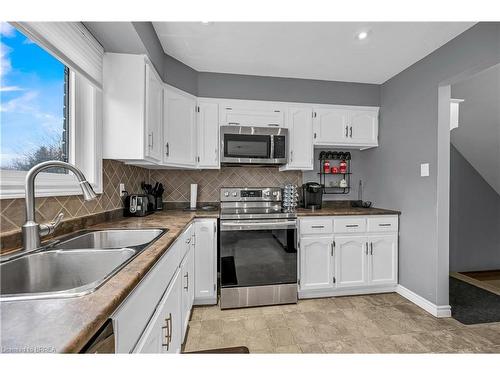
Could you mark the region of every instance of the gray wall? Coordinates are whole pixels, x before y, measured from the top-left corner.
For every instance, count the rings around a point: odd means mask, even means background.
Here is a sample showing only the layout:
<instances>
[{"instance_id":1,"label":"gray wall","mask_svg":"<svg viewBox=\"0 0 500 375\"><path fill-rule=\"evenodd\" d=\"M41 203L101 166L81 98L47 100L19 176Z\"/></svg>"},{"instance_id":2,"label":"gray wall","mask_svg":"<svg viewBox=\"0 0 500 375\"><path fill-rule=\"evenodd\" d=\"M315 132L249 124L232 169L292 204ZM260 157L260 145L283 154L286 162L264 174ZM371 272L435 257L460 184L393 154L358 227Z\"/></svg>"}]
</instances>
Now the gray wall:
<instances>
[{"instance_id":1,"label":"gray wall","mask_svg":"<svg viewBox=\"0 0 500 375\"><path fill-rule=\"evenodd\" d=\"M380 105L380 85L330 81L272 77L216 73L200 72L198 76L198 95L204 97L229 98L240 99L319 103L328 104L376 106Z\"/></svg>"},{"instance_id":2,"label":"gray wall","mask_svg":"<svg viewBox=\"0 0 500 375\"><path fill-rule=\"evenodd\" d=\"M443 288L443 275L438 272L437 193L437 179L438 87L442 82L487 62L500 61L500 23L479 23L429 55L381 85L379 147L364 151L361 158L371 167L364 170L365 188L365 199L373 201L376 206L398 209L402 211L400 219L399 283L417 294L438 305L448 305L447 282ZM420 165L423 161L430 163L430 177L420 177Z\"/></svg>"},{"instance_id":3,"label":"gray wall","mask_svg":"<svg viewBox=\"0 0 500 375\"><path fill-rule=\"evenodd\" d=\"M333 104L378 106L380 102L380 85L355 83L286 78L199 72L176 59L164 53L163 49L151 22L85 22L86 26L101 43L107 52L130 53L147 53L153 64L166 83L195 95L207 97L279 101L302 102Z\"/></svg>"},{"instance_id":4,"label":"gray wall","mask_svg":"<svg viewBox=\"0 0 500 375\"><path fill-rule=\"evenodd\" d=\"M460 104L459 119L459 127L451 131L451 142L457 149L472 165L491 186L500 194L500 74L500 64L451 86L452 97L466 100Z\"/></svg>"},{"instance_id":5,"label":"gray wall","mask_svg":"<svg viewBox=\"0 0 500 375\"><path fill-rule=\"evenodd\" d=\"M500 269L500 195L493 189L456 148L452 145L450 149L450 271L474 271Z\"/></svg>"}]
</instances>

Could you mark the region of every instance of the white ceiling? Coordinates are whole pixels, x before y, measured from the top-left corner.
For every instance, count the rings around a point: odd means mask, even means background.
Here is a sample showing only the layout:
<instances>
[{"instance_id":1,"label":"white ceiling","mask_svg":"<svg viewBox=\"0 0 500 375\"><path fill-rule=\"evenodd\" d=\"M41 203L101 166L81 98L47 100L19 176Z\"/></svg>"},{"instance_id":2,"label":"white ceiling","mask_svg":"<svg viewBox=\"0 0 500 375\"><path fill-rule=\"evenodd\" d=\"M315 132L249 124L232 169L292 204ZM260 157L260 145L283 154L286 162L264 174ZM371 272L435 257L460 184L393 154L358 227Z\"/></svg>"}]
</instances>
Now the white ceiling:
<instances>
[{"instance_id":1,"label":"white ceiling","mask_svg":"<svg viewBox=\"0 0 500 375\"><path fill-rule=\"evenodd\" d=\"M204 24L200 22L152 22L164 50L168 54L199 71L312 79L370 83L381 84L438 48L473 25L473 23L447 22L382 22L378 23L352 22L219 22ZM365 40L361 41L354 38L359 31L368 31L370 36Z\"/></svg>"}]
</instances>

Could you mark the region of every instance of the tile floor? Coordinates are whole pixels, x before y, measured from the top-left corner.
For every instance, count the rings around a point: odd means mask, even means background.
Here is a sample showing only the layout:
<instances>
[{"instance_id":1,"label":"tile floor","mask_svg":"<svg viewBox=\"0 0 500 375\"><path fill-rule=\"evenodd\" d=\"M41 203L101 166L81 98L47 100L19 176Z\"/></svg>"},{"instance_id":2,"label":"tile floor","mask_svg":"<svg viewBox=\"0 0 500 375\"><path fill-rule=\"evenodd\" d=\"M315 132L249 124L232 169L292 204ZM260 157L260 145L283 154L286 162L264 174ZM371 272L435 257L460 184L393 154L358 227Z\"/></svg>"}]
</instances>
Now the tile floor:
<instances>
[{"instance_id":1,"label":"tile floor","mask_svg":"<svg viewBox=\"0 0 500 375\"><path fill-rule=\"evenodd\" d=\"M296 305L286 305L227 310L220 310L218 306L194 307L184 348L185 352L235 346L247 346L251 353L475 353L500 353L500 323L494 323L466 326L451 318L436 318L395 293L302 300Z\"/></svg>"}]
</instances>

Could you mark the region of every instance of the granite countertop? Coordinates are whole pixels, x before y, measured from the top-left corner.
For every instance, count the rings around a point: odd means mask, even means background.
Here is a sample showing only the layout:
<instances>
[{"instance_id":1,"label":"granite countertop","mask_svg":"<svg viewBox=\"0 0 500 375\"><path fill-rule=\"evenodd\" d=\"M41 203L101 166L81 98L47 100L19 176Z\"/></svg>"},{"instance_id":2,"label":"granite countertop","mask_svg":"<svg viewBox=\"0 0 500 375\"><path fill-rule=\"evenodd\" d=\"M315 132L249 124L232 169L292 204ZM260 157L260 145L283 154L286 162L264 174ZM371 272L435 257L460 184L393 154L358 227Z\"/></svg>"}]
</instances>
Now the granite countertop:
<instances>
[{"instance_id":1,"label":"granite countertop","mask_svg":"<svg viewBox=\"0 0 500 375\"><path fill-rule=\"evenodd\" d=\"M297 211L297 217L306 216L333 216L356 215L398 215L402 212L393 210L378 208L347 207L326 206L321 209L311 210L312 209L298 208Z\"/></svg>"},{"instance_id":2,"label":"granite countertop","mask_svg":"<svg viewBox=\"0 0 500 375\"><path fill-rule=\"evenodd\" d=\"M45 299L26 301L1 302L1 352L79 352L110 316L155 263L194 218L218 218L218 211L204 211L188 212L180 210L167 210L144 217L120 218L89 227L88 229L119 228L165 228L169 230L146 249L114 276L93 293L80 297L61 299Z\"/></svg>"}]
</instances>

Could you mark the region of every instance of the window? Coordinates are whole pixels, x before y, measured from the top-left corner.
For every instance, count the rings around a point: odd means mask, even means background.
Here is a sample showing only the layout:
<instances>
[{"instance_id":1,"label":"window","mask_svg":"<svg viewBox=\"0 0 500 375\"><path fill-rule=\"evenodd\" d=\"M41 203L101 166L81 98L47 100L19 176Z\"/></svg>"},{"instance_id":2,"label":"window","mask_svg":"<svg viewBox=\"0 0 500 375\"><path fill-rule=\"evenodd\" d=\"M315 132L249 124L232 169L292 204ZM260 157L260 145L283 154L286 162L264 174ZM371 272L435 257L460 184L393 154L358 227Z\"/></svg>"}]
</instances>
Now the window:
<instances>
[{"instance_id":1,"label":"window","mask_svg":"<svg viewBox=\"0 0 500 375\"><path fill-rule=\"evenodd\" d=\"M73 164L80 168L97 193L102 192L102 158L100 133L101 125L101 74L102 48L80 23L49 22L41 23L10 23L0 22L1 51L0 90L0 198L16 198L24 196L24 180L27 170L38 163L48 160L62 160ZM54 168L38 175L36 191L38 196L72 195L81 193L75 177L66 170Z\"/></svg>"},{"instance_id":2,"label":"window","mask_svg":"<svg viewBox=\"0 0 500 375\"><path fill-rule=\"evenodd\" d=\"M0 169L26 171L38 163L49 160L69 161L69 143L69 69L62 63L8 23L2 23L0 27L2 39L1 44L2 65L0 106L1 110L1 150ZM67 173L66 169L53 169L46 172L59 173Z\"/></svg>"}]
</instances>

